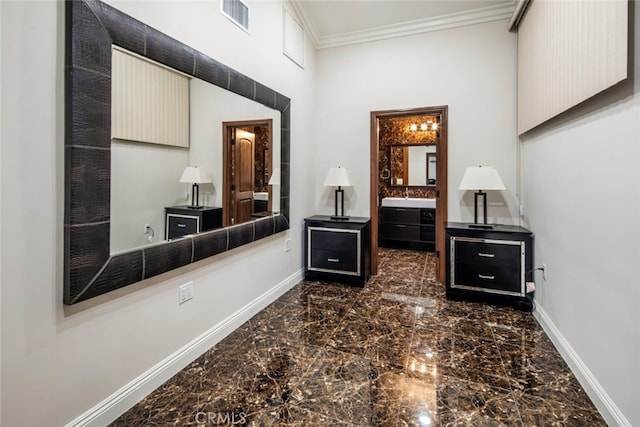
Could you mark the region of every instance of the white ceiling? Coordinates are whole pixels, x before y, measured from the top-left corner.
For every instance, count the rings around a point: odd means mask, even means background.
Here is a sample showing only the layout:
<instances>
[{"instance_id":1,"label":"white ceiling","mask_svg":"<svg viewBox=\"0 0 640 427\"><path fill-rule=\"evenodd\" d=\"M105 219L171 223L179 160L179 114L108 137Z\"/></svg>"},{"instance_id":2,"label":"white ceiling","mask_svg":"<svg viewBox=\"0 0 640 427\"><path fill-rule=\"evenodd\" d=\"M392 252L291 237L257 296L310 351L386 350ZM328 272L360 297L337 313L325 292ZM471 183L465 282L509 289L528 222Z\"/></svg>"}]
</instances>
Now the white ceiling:
<instances>
[{"instance_id":1,"label":"white ceiling","mask_svg":"<svg viewBox=\"0 0 640 427\"><path fill-rule=\"evenodd\" d=\"M510 18L515 6L516 0L291 0L293 7L301 20L315 47L320 49L431 31L459 26Z\"/></svg>"}]
</instances>

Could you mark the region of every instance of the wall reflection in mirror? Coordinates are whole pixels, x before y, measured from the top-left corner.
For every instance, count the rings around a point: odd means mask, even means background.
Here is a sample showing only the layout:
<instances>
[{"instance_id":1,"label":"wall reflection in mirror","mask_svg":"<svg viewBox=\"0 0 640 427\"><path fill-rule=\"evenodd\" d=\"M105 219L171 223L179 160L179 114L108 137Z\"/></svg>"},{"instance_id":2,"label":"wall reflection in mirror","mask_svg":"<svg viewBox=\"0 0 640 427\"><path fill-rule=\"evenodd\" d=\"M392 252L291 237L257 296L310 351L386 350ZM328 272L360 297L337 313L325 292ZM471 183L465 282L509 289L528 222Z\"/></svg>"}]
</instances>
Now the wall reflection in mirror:
<instances>
[{"instance_id":1,"label":"wall reflection in mirror","mask_svg":"<svg viewBox=\"0 0 640 427\"><path fill-rule=\"evenodd\" d=\"M418 186L436 186L436 145L413 145L400 144L389 146L390 153L389 157L391 165L390 168L391 174L390 178L392 186L401 186L405 187Z\"/></svg>"},{"instance_id":2,"label":"wall reflection in mirror","mask_svg":"<svg viewBox=\"0 0 640 427\"><path fill-rule=\"evenodd\" d=\"M185 226L179 219L188 219L189 212L172 211L169 215L167 208L181 207L187 209L193 205L192 182L180 182L185 168L197 166L204 178L198 186L197 198L202 211L209 212L219 207L219 220L206 226L202 231L243 222L279 210L280 186L268 184L275 170L280 164L280 112L221 88L118 49L114 49L112 94L111 199L110 250L111 254L163 241L177 234L169 234L169 217L177 220L176 227ZM136 91L128 89L127 80L137 87L143 86L135 64L116 73L117 56L124 54L147 66L144 81L152 82L149 92L138 95L148 105L141 105L135 98ZM234 128L234 132L243 132L243 138L230 138L227 127L228 123L244 123ZM130 119L130 124L118 125L122 120L119 115ZM239 216L236 200L242 200L243 209ZM231 144L240 149L225 148L225 144ZM176 79L179 83L173 84L166 80Z\"/></svg>"}]
</instances>

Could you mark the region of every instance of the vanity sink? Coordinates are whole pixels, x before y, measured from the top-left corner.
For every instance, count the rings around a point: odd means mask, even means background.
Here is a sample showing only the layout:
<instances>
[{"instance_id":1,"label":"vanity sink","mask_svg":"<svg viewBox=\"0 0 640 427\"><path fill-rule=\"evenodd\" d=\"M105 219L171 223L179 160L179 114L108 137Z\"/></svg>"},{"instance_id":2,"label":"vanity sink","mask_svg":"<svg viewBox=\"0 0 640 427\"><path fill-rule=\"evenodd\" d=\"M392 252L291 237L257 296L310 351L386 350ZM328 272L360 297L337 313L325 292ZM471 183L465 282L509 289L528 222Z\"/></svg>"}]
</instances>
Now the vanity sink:
<instances>
[{"instance_id":1,"label":"vanity sink","mask_svg":"<svg viewBox=\"0 0 640 427\"><path fill-rule=\"evenodd\" d=\"M395 207L418 208L436 208L436 198L413 198L391 197L386 197L382 199L381 204L382 207Z\"/></svg>"}]
</instances>

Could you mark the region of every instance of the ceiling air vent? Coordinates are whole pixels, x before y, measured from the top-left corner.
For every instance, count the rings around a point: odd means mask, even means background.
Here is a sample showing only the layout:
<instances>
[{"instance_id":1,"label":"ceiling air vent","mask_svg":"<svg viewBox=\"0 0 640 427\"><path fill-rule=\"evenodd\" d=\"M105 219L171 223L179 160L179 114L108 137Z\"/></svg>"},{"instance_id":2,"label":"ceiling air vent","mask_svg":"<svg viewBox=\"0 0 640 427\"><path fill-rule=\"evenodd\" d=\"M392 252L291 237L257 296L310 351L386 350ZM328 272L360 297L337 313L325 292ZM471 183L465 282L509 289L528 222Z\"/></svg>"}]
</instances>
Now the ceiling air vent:
<instances>
[{"instance_id":1,"label":"ceiling air vent","mask_svg":"<svg viewBox=\"0 0 640 427\"><path fill-rule=\"evenodd\" d=\"M220 0L221 8L221 13L224 15L237 25L244 30L248 32L249 30L249 8L242 1L238 0Z\"/></svg>"}]
</instances>

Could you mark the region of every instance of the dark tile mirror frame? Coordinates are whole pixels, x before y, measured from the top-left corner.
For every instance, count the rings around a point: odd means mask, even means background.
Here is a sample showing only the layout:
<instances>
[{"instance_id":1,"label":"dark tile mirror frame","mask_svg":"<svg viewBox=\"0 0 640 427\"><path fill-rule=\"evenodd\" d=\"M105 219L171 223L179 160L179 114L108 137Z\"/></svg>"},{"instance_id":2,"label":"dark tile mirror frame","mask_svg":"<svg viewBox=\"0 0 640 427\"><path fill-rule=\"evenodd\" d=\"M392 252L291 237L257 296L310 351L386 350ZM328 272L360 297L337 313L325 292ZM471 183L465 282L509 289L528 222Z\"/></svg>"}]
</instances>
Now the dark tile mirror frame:
<instances>
[{"instance_id":1,"label":"dark tile mirror frame","mask_svg":"<svg viewBox=\"0 0 640 427\"><path fill-rule=\"evenodd\" d=\"M71 305L289 229L290 99L211 58L98 0L66 1L65 116L65 201L64 246L64 304ZM134 52L279 111L281 115L281 182L280 213L270 217L112 255L110 253L111 56L112 44Z\"/></svg>"}]
</instances>

